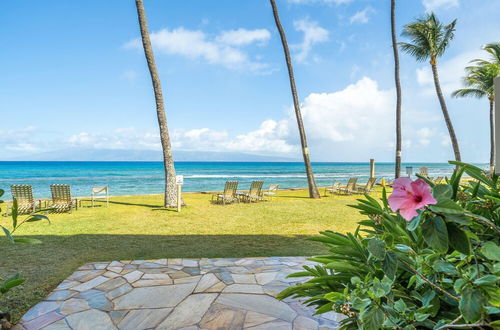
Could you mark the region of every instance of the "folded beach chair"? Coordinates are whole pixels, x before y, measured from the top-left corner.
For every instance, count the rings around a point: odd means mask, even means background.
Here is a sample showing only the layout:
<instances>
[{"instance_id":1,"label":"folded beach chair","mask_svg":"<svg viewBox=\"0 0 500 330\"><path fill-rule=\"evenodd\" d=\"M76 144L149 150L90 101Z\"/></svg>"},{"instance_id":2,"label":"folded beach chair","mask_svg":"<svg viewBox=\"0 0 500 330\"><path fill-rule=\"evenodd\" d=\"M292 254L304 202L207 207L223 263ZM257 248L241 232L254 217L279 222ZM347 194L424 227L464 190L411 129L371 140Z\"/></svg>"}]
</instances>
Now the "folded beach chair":
<instances>
[{"instance_id":1,"label":"folded beach chair","mask_svg":"<svg viewBox=\"0 0 500 330\"><path fill-rule=\"evenodd\" d=\"M52 198L52 202L50 206L53 212L59 213L64 212L69 212L71 213L73 209L77 210L78 206L78 200L71 197L70 185L65 184L54 184L50 186Z\"/></svg>"},{"instance_id":2,"label":"folded beach chair","mask_svg":"<svg viewBox=\"0 0 500 330\"><path fill-rule=\"evenodd\" d=\"M224 188L224 192L212 195L212 202L218 204L222 204L224 205L229 204L235 202L235 201L239 203L239 199L237 195L237 193L238 181L227 181Z\"/></svg>"},{"instance_id":3,"label":"folded beach chair","mask_svg":"<svg viewBox=\"0 0 500 330\"><path fill-rule=\"evenodd\" d=\"M263 181L252 181L249 191L250 192L241 195L244 202L255 202L260 201L263 199L262 192Z\"/></svg>"},{"instance_id":4,"label":"folded beach chair","mask_svg":"<svg viewBox=\"0 0 500 330\"><path fill-rule=\"evenodd\" d=\"M420 167L419 171L419 175L426 177L430 176L429 175L428 170L428 168L424 166L422 167Z\"/></svg>"},{"instance_id":5,"label":"folded beach chair","mask_svg":"<svg viewBox=\"0 0 500 330\"><path fill-rule=\"evenodd\" d=\"M41 200L35 200L33 196L32 185L11 185L11 192L13 200L15 199L17 202L18 213L22 214L26 214L33 213L41 209Z\"/></svg>"},{"instance_id":6,"label":"folded beach chair","mask_svg":"<svg viewBox=\"0 0 500 330\"><path fill-rule=\"evenodd\" d=\"M324 197L325 196L327 196L327 193L334 194L334 193L338 193L341 186L341 183L339 182L334 182L331 187L325 187Z\"/></svg>"},{"instance_id":7,"label":"folded beach chair","mask_svg":"<svg viewBox=\"0 0 500 330\"><path fill-rule=\"evenodd\" d=\"M270 198L270 199L275 196L276 196L279 189L279 184L273 184L271 185L270 185L267 191L263 193L263 196L266 197L266 196Z\"/></svg>"},{"instance_id":8,"label":"folded beach chair","mask_svg":"<svg viewBox=\"0 0 500 330\"><path fill-rule=\"evenodd\" d=\"M356 184L357 182L357 178L353 177L351 178L350 178L346 186L344 187L340 187L338 191L339 194L342 194L349 195L357 192Z\"/></svg>"},{"instance_id":9,"label":"folded beach chair","mask_svg":"<svg viewBox=\"0 0 500 330\"><path fill-rule=\"evenodd\" d=\"M91 206L94 207L94 202L99 199L105 199L106 201L106 206L109 206L108 186L99 186L95 187L92 187L91 194Z\"/></svg>"},{"instance_id":10,"label":"folded beach chair","mask_svg":"<svg viewBox=\"0 0 500 330\"><path fill-rule=\"evenodd\" d=\"M369 194L372 190L373 192L373 188L377 179L378 178L370 178L364 187L357 187L357 193L360 194Z\"/></svg>"},{"instance_id":11,"label":"folded beach chair","mask_svg":"<svg viewBox=\"0 0 500 330\"><path fill-rule=\"evenodd\" d=\"M440 176L441 177L437 177L434 181L433 179L434 183L439 184L444 180L444 177Z\"/></svg>"}]
</instances>

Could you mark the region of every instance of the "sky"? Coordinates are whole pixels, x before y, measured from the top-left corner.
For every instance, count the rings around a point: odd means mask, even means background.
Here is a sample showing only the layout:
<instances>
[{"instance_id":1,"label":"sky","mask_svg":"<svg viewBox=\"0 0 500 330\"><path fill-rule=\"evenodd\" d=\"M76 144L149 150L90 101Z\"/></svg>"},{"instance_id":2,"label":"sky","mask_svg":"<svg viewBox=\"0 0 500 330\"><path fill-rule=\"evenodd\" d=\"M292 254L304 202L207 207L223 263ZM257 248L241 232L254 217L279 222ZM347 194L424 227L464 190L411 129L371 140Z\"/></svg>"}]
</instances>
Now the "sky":
<instances>
[{"instance_id":1,"label":"sky","mask_svg":"<svg viewBox=\"0 0 500 330\"><path fill-rule=\"evenodd\" d=\"M131 0L39 1L0 1L0 159L28 159L42 153L56 153L62 150L160 150L157 120L151 82L140 41L135 2ZM300 145L283 52L268 0L192 0L178 1L144 0L150 32L165 99L167 119L175 155L175 151L244 153L300 159ZM281 18L291 50L297 87L312 161L393 161L395 140L395 93L390 28L390 0L277 0ZM461 148L463 160L470 162L487 162L489 158L488 100L450 98L451 91L461 87L464 66L473 58L488 58L481 46L490 42L498 42L500 27L500 1L468 0L397 0L397 35L406 24L432 10L446 24L457 18L456 36L438 64L442 85ZM451 144L435 92L428 63L417 61L400 51L403 100L403 161L442 162L453 158Z\"/></svg>"}]
</instances>

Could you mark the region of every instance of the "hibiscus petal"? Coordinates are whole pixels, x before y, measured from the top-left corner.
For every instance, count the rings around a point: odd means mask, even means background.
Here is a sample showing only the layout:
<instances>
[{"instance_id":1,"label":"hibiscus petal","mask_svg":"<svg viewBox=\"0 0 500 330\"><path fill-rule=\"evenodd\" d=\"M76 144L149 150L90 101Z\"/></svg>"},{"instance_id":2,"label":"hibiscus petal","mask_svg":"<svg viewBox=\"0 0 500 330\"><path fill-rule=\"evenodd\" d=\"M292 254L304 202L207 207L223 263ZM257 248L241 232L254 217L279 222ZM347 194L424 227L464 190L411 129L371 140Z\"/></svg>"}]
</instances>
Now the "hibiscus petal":
<instances>
[{"instance_id":1,"label":"hibiscus petal","mask_svg":"<svg viewBox=\"0 0 500 330\"><path fill-rule=\"evenodd\" d=\"M400 214L405 220L410 221L415 217L418 215L418 214L415 208L411 207L409 208L400 209Z\"/></svg>"},{"instance_id":2,"label":"hibiscus petal","mask_svg":"<svg viewBox=\"0 0 500 330\"><path fill-rule=\"evenodd\" d=\"M400 177L395 180L393 184L393 189L394 191L398 190L413 191L412 186L412 181L410 178L406 177Z\"/></svg>"}]
</instances>

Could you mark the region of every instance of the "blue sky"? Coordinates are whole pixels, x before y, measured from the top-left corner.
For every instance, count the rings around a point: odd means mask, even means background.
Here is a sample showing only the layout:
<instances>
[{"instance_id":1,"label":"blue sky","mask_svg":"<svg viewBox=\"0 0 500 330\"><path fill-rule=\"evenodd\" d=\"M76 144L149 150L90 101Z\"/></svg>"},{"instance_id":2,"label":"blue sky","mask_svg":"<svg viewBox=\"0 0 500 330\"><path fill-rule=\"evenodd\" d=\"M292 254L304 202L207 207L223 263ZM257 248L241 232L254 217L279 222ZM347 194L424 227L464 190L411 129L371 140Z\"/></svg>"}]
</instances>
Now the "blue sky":
<instances>
[{"instance_id":1,"label":"blue sky","mask_svg":"<svg viewBox=\"0 0 500 330\"><path fill-rule=\"evenodd\" d=\"M0 107L2 124L0 128L0 160L68 149L116 149L159 150L159 142L152 88L143 53L138 42L139 33L134 0L84 1L17 1L0 1L0 73ZM197 0L175 1L144 0L166 103L167 117L175 150L244 152L260 155L275 155L300 158L298 135L294 119L286 69L269 2L264 0ZM365 161L372 158L382 161L392 161L394 152L394 95L393 68L390 34L389 0L278 0L281 17L291 47L297 84L313 161ZM496 16L500 9L500 1L460 0L400 0L397 10L398 31L404 24L432 9L445 24L458 18L456 37L439 63L442 82L461 147L464 161L485 162L489 156L487 100L451 99L449 93L460 86L463 68L469 60L485 56L480 48L485 43L499 41L500 23ZM427 63L418 63L401 52L401 73L403 92L403 161L445 161L452 158L452 150L433 87Z\"/></svg>"}]
</instances>

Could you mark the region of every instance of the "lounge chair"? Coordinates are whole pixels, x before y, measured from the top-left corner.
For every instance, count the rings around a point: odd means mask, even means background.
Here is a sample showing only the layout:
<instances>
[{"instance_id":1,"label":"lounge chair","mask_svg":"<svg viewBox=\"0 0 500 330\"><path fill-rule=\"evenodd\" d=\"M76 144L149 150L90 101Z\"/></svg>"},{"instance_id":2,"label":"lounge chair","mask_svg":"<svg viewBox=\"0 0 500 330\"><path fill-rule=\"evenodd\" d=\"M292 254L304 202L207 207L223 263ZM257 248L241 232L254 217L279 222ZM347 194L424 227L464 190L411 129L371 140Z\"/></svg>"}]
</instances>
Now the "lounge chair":
<instances>
[{"instance_id":1,"label":"lounge chair","mask_svg":"<svg viewBox=\"0 0 500 330\"><path fill-rule=\"evenodd\" d=\"M52 201L50 207L52 211L58 213L65 212L69 212L71 213L73 209L77 210L78 206L78 200L71 197L70 185L64 184L54 184L50 186L52 198Z\"/></svg>"},{"instance_id":2,"label":"lounge chair","mask_svg":"<svg viewBox=\"0 0 500 330\"><path fill-rule=\"evenodd\" d=\"M374 186L377 179L378 178L370 178L364 187L357 187L357 189L356 193L361 194L369 194L372 190L373 192L373 186Z\"/></svg>"},{"instance_id":3,"label":"lounge chair","mask_svg":"<svg viewBox=\"0 0 500 330\"><path fill-rule=\"evenodd\" d=\"M325 187L324 197L325 196L327 196L327 193L334 194L334 193L338 193L341 186L341 183L339 182L334 182L331 187Z\"/></svg>"},{"instance_id":4,"label":"lounge chair","mask_svg":"<svg viewBox=\"0 0 500 330\"><path fill-rule=\"evenodd\" d=\"M260 201L263 199L262 192L263 181L252 181L250 188L248 193L241 194L242 200L245 202L255 202Z\"/></svg>"},{"instance_id":5,"label":"lounge chair","mask_svg":"<svg viewBox=\"0 0 500 330\"><path fill-rule=\"evenodd\" d=\"M341 194L349 195L357 192L356 186L357 180L358 179L353 177L349 179L347 185L343 187L340 187L338 193Z\"/></svg>"},{"instance_id":6,"label":"lounge chair","mask_svg":"<svg viewBox=\"0 0 500 330\"><path fill-rule=\"evenodd\" d=\"M439 184L444 180L444 177L440 176L441 177L438 177L434 180L433 181L434 183Z\"/></svg>"},{"instance_id":7,"label":"lounge chair","mask_svg":"<svg viewBox=\"0 0 500 330\"><path fill-rule=\"evenodd\" d=\"M270 199L275 196L276 196L279 189L280 184L273 184L271 185L270 185L267 191L263 193L263 197L265 198L266 196L270 198Z\"/></svg>"},{"instance_id":8,"label":"lounge chair","mask_svg":"<svg viewBox=\"0 0 500 330\"><path fill-rule=\"evenodd\" d=\"M424 166L422 167L420 167L419 171L419 175L426 177L430 176L429 175L428 170L428 168Z\"/></svg>"},{"instance_id":9,"label":"lounge chair","mask_svg":"<svg viewBox=\"0 0 500 330\"><path fill-rule=\"evenodd\" d=\"M98 186L96 187L92 187L91 194L91 206L94 207L94 202L99 199L105 199L106 201L106 206L109 206L109 198L108 193L109 191L107 186Z\"/></svg>"},{"instance_id":10,"label":"lounge chair","mask_svg":"<svg viewBox=\"0 0 500 330\"><path fill-rule=\"evenodd\" d=\"M11 185L11 192L13 200L15 199L17 201L18 213L22 214L26 214L33 213L41 209L41 200L35 200L33 196L33 191L31 185Z\"/></svg>"},{"instance_id":11,"label":"lounge chair","mask_svg":"<svg viewBox=\"0 0 500 330\"><path fill-rule=\"evenodd\" d=\"M238 181L227 181L224 188L224 192L212 195L212 201L213 203L226 205L234 202L238 202L239 204L239 199L237 195L237 193Z\"/></svg>"}]
</instances>

